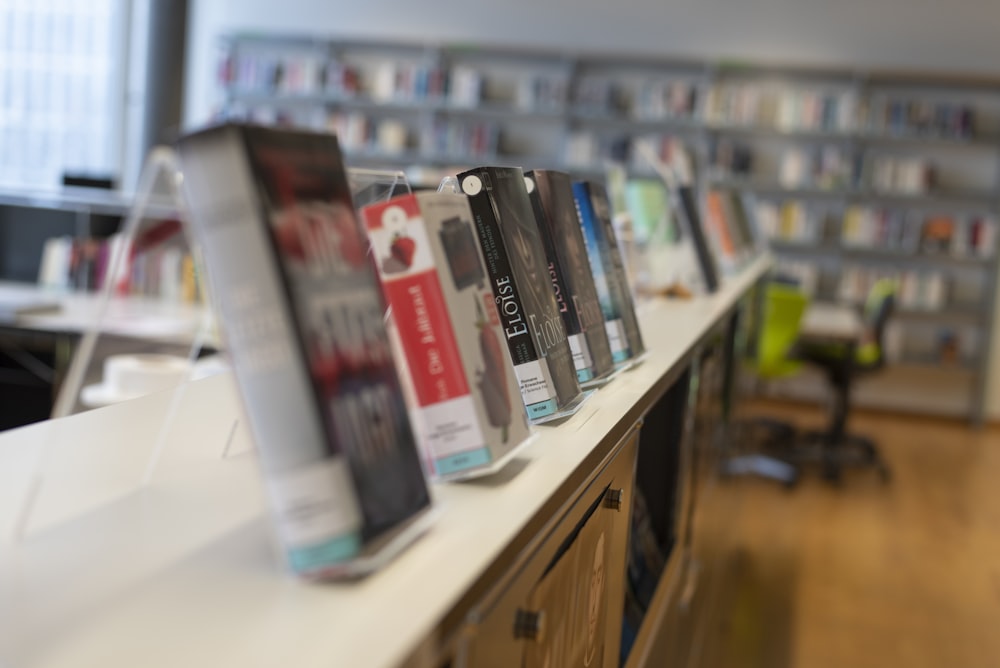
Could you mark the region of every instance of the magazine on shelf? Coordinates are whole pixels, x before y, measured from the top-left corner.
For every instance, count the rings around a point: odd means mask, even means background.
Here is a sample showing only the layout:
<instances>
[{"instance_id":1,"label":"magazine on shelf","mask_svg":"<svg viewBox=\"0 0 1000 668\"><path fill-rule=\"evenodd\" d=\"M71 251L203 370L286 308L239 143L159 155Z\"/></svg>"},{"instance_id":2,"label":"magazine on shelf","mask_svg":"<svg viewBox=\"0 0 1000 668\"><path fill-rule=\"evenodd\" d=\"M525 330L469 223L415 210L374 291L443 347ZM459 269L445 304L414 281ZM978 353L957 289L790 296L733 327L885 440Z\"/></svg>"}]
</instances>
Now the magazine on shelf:
<instances>
[{"instance_id":1,"label":"magazine on shelf","mask_svg":"<svg viewBox=\"0 0 1000 668\"><path fill-rule=\"evenodd\" d=\"M292 570L310 577L340 576L351 560L367 557L411 528L431 502L384 326L385 305L354 210L338 143L334 135L228 124L188 134L179 141L185 193L222 320L227 347L258 452L278 535Z\"/></svg>"},{"instance_id":2,"label":"magazine on shelf","mask_svg":"<svg viewBox=\"0 0 1000 668\"><path fill-rule=\"evenodd\" d=\"M429 470L443 478L468 477L486 472L529 437L529 426L510 359L466 197L454 194L425 192L395 197L389 201L364 207L361 212L371 243L372 253L396 326L411 395L411 415Z\"/></svg>"},{"instance_id":3,"label":"magazine on shelf","mask_svg":"<svg viewBox=\"0 0 1000 668\"><path fill-rule=\"evenodd\" d=\"M614 363L597 293L575 204L570 176L563 172L548 170L535 170L526 174L526 184L545 247L552 283L567 332L579 381L585 383L600 379L614 370Z\"/></svg>"},{"instance_id":4,"label":"magazine on shelf","mask_svg":"<svg viewBox=\"0 0 1000 668\"><path fill-rule=\"evenodd\" d=\"M580 400L581 391L566 333L549 277L546 256L521 169L514 167L482 167L458 174L461 189L468 197L492 288L522 396L530 419L535 420L558 414Z\"/></svg>"}]
</instances>

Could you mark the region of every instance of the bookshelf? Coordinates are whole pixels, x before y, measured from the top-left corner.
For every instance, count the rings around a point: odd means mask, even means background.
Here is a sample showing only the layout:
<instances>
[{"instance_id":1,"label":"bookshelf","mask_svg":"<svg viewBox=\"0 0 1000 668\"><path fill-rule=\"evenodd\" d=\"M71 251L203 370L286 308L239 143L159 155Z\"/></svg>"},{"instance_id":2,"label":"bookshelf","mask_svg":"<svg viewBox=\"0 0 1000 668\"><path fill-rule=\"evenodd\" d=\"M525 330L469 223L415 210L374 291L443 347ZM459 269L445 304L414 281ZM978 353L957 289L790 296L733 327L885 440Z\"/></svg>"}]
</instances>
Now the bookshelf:
<instances>
[{"instance_id":1,"label":"bookshelf","mask_svg":"<svg viewBox=\"0 0 1000 668\"><path fill-rule=\"evenodd\" d=\"M631 147L640 139L651 142L664 160L676 151L689 156L699 188L753 192L759 203L757 217L770 234L780 267L801 279L817 301L860 302L865 286L878 276L895 275L901 283L901 306L891 331L891 367L879 379L882 388L909 382L941 374L929 387L962 387L961 398L933 403L941 412L982 421L993 334L1000 182L1000 81L939 74L790 67L748 63L719 63L635 55L533 51L501 47L234 34L220 42L218 114L339 129L349 158L358 165L431 168L410 178L433 185L438 174L454 166L485 162L565 169L581 176L602 177L608 158L624 159L633 177L654 176ZM859 393L859 403L888 407L882 390ZM928 408L899 392L891 407Z\"/></svg>"}]
</instances>

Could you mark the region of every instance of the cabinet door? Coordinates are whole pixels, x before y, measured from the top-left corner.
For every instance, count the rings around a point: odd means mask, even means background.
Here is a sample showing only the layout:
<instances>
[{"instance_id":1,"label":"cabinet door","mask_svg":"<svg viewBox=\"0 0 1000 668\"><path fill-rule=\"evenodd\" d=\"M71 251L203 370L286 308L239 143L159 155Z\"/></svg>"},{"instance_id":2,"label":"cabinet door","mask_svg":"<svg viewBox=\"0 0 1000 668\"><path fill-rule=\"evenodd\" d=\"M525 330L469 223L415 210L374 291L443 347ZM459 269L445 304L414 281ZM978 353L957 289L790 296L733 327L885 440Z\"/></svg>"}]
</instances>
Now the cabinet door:
<instances>
[{"instance_id":1,"label":"cabinet door","mask_svg":"<svg viewBox=\"0 0 1000 668\"><path fill-rule=\"evenodd\" d=\"M610 668L618 665L623 604L630 503L633 481L637 432L633 429L616 447L610 461L585 489L540 545L470 614L466 645L458 654L457 665L475 667L534 667L561 668L565 666L592 668Z\"/></svg>"}]
</instances>

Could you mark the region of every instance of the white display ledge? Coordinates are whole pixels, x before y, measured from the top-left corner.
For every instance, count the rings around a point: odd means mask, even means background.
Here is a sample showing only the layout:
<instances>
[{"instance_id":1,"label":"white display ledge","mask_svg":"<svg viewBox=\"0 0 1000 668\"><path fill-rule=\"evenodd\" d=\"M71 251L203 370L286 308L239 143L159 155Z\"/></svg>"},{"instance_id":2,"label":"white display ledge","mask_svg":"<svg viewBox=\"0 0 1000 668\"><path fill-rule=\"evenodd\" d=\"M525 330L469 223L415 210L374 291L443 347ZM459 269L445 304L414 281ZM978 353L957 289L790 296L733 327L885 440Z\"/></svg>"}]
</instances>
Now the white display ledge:
<instances>
[{"instance_id":1,"label":"white display ledge","mask_svg":"<svg viewBox=\"0 0 1000 668\"><path fill-rule=\"evenodd\" d=\"M0 540L10 537L36 455L44 453L42 482L22 541L0 544L0 665L19 668L68 666L353 666L375 668L418 660L463 609L544 525L596 471L592 470L688 357L694 347L769 267L764 257L727 281L717 294L688 301L655 301L640 306L640 322L649 353L642 364L599 389L578 414L556 425L535 427L541 435L498 475L473 482L434 485L440 515L429 533L383 571L355 584L304 583L283 572L269 535L255 461L243 424L234 425L240 413L230 376L217 376L187 385L151 480L140 488L172 392L0 434Z\"/></svg>"}]
</instances>

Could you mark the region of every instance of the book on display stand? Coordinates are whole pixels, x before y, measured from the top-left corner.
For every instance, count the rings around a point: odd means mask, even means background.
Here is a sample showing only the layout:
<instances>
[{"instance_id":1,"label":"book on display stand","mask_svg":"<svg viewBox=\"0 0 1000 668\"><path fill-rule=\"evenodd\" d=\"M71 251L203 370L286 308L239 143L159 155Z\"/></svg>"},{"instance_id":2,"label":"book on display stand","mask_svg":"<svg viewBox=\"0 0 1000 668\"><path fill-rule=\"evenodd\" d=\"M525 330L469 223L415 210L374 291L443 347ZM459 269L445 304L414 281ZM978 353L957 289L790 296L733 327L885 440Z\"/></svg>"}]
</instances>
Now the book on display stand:
<instances>
[{"instance_id":1,"label":"book on display stand","mask_svg":"<svg viewBox=\"0 0 1000 668\"><path fill-rule=\"evenodd\" d=\"M394 339L404 362L401 366L412 418L430 475L440 479L464 479L492 474L501 468L530 440L531 432L485 268L467 198L461 194L423 192L400 196L360 209L371 244L372 253L396 327Z\"/></svg>"},{"instance_id":2,"label":"book on display stand","mask_svg":"<svg viewBox=\"0 0 1000 668\"><path fill-rule=\"evenodd\" d=\"M456 175L461 188L468 198L491 285L525 406L530 420L536 423L557 419L575 413L588 395L581 390L566 333L549 277L544 249L521 169L514 167L480 167Z\"/></svg>"},{"instance_id":3,"label":"book on display stand","mask_svg":"<svg viewBox=\"0 0 1000 668\"><path fill-rule=\"evenodd\" d=\"M550 276L567 332L579 381L584 387L604 381L614 370L614 363L580 224L573 195L571 178L567 173L550 170L533 170L526 174L526 184L547 255Z\"/></svg>"},{"instance_id":4,"label":"book on display stand","mask_svg":"<svg viewBox=\"0 0 1000 668\"><path fill-rule=\"evenodd\" d=\"M408 186L401 174L355 170L345 173L333 136L308 137L309 149L287 139L293 132L229 126L198 132L198 147L179 158L172 149L155 148L146 164L123 234L131 241L142 234L147 211L157 198L173 202L183 235L197 256L207 249L214 288L230 277L219 264L219 248L232 259L227 266L250 273L246 283L230 283L227 298L219 307L223 322L225 335L270 500L275 541L289 570L310 578L355 578L377 570L428 530L436 515L415 447L386 340L376 279L351 204L351 190L369 200ZM108 311L113 284L109 282L91 328L85 333L69 371L53 416L65 416L75 411L78 395L94 364L94 351L114 315ZM18 511L12 538L20 540L53 515L51 498L38 503L46 488L48 443L43 447ZM197 373L193 365L169 399L150 452L122 495L138 492L153 479L186 384ZM189 359L198 357L211 333L207 323L189 341ZM297 396L269 381L298 373ZM250 237L257 248L227 244L227 233ZM228 457L236 423L218 446L220 459ZM192 219L220 234L204 248L205 229L190 226ZM262 381L255 396L248 396L246 376ZM261 298L269 292L284 303L266 304ZM246 143L232 140L245 132L255 136ZM239 320L241 308L253 309L253 316ZM258 151L256 166L249 158L252 144ZM62 518L73 517L72 509L62 509ZM293 308L292 285L300 291ZM216 145L203 152L202 139Z\"/></svg>"},{"instance_id":5,"label":"book on display stand","mask_svg":"<svg viewBox=\"0 0 1000 668\"><path fill-rule=\"evenodd\" d=\"M572 184L574 197L590 264L606 325L614 362L621 366L630 366L638 362L643 356L645 349L635 312L635 308L611 221L610 208L604 188L596 182L577 181Z\"/></svg>"},{"instance_id":6,"label":"book on display stand","mask_svg":"<svg viewBox=\"0 0 1000 668\"><path fill-rule=\"evenodd\" d=\"M228 349L257 448L277 532L292 570L309 578L355 577L378 567L388 554L395 554L425 529L431 500L384 324L385 307L365 238L356 216L349 180L335 135L228 123L187 135L178 144L186 198L225 329Z\"/></svg>"},{"instance_id":7,"label":"book on display stand","mask_svg":"<svg viewBox=\"0 0 1000 668\"><path fill-rule=\"evenodd\" d=\"M678 170L661 160L647 142L640 141L635 143L637 150L655 171L666 187L669 201L680 223L680 243L691 248L699 270L697 284L693 287L701 288L710 293L718 290L720 283L718 266L703 224L696 192L687 173L677 173L688 170Z\"/></svg>"}]
</instances>

